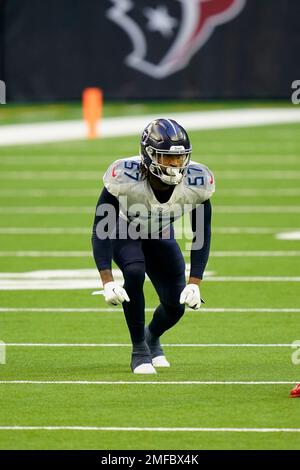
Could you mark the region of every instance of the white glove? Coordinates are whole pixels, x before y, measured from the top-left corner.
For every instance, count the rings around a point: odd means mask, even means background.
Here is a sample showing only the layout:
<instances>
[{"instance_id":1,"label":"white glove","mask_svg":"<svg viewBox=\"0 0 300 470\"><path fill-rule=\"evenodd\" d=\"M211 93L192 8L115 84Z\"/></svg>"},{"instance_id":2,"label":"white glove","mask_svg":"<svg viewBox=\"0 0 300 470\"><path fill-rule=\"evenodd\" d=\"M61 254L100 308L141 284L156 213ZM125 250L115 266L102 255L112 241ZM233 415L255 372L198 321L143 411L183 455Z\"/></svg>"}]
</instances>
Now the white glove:
<instances>
[{"instance_id":1,"label":"white glove","mask_svg":"<svg viewBox=\"0 0 300 470\"><path fill-rule=\"evenodd\" d=\"M187 284L185 288L183 290L180 296L180 304L185 304L191 308L195 309L195 310L200 308L201 304L200 290L198 285L194 284Z\"/></svg>"},{"instance_id":2,"label":"white glove","mask_svg":"<svg viewBox=\"0 0 300 470\"><path fill-rule=\"evenodd\" d=\"M115 282L111 281L104 284L104 293L105 301L109 304L113 305L117 305L123 303L125 299L125 301L129 302L130 300L126 291L126 290Z\"/></svg>"}]
</instances>

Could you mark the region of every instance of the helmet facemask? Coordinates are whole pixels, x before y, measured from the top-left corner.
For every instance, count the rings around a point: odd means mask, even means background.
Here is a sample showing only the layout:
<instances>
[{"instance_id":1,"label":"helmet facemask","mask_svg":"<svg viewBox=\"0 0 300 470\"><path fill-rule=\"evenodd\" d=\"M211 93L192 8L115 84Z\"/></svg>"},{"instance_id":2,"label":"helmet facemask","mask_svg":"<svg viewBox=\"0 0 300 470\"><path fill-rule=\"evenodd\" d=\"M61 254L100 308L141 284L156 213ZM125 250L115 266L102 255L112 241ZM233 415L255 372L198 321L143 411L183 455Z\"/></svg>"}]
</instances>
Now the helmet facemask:
<instances>
[{"instance_id":1,"label":"helmet facemask","mask_svg":"<svg viewBox=\"0 0 300 470\"><path fill-rule=\"evenodd\" d=\"M191 148L187 149L183 146L171 146L169 150L159 150L149 145L150 146L146 146L145 150L151 161L149 166L149 170L152 174L160 179L164 183L170 185L177 185L182 181L187 169L190 160L191 152ZM169 164L173 160L174 165Z\"/></svg>"}]
</instances>

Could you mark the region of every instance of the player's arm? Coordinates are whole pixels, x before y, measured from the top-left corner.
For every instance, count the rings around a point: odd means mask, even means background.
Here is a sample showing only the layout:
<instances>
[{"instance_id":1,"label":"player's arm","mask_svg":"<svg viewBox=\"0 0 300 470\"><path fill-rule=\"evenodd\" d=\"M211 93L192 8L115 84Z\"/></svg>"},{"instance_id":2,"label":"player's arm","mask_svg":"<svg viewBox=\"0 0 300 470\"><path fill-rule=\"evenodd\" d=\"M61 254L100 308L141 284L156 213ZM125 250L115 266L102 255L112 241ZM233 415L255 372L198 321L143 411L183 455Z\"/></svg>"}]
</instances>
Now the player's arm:
<instances>
[{"instance_id":1,"label":"player's arm","mask_svg":"<svg viewBox=\"0 0 300 470\"><path fill-rule=\"evenodd\" d=\"M196 208L191 213L191 223L193 234L193 242L191 250L191 265L190 274L187 286L185 288L181 293L180 302L185 304L192 308L197 309L201 307L201 299L199 286L203 277L203 274L209 258L211 235L211 224L212 210L210 200L207 200ZM201 235L203 235L203 243L201 247L197 249L197 245L202 238ZM204 216L202 220L202 211L204 211ZM198 233L203 229L203 234ZM203 224L200 223L203 219Z\"/></svg>"},{"instance_id":2,"label":"player's arm","mask_svg":"<svg viewBox=\"0 0 300 470\"><path fill-rule=\"evenodd\" d=\"M191 213L191 223L193 234L193 241L190 258L191 264L189 283L194 283L199 285L201 281L209 258L211 238L211 230L212 208L210 200L207 200L196 208ZM203 244L201 248L195 249L195 247L201 238L199 230L203 230ZM203 225L198 222L202 220L201 211L204 211Z\"/></svg>"},{"instance_id":3,"label":"player's arm","mask_svg":"<svg viewBox=\"0 0 300 470\"><path fill-rule=\"evenodd\" d=\"M105 300L109 303L115 305L123 302L124 300L129 301L126 291L114 281L112 270L112 245L110 237L114 231L118 214L119 214L119 204L118 199L114 196L104 187L97 204L93 227L92 240L93 254L104 288Z\"/></svg>"}]
</instances>

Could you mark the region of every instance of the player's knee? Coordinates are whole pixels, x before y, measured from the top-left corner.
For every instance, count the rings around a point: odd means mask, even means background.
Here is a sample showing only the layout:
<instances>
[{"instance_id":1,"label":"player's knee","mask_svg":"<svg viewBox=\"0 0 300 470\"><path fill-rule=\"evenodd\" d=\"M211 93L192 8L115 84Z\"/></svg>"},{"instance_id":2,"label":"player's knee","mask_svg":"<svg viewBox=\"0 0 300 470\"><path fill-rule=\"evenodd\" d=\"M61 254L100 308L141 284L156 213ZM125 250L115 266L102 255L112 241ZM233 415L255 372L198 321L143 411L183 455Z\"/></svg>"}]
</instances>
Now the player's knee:
<instances>
[{"instance_id":1,"label":"player's knee","mask_svg":"<svg viewBox=\"0 0 300 470\"><path fill-rule=\"evenodd\" d=\"M131 263L127 265L124 269L123 273L125 281L125 283L129 283L127 282L133 283L136 285L141 285L144 283L145 277L145 268L144 263L140 262L136 263Z\"/></svg>"},{"instance_id":2,"label":"player's knee","mask_svg":"<svg viewBox=\"0 0 300 470\"><path fill-rule=\"evenodd\" d=\"M179 303L175 305L171 305L169 304L163 303L165 310L170 317L176 318L178 319L182 317L185 311L185 305Z\"/></svg>"}]
</instances>

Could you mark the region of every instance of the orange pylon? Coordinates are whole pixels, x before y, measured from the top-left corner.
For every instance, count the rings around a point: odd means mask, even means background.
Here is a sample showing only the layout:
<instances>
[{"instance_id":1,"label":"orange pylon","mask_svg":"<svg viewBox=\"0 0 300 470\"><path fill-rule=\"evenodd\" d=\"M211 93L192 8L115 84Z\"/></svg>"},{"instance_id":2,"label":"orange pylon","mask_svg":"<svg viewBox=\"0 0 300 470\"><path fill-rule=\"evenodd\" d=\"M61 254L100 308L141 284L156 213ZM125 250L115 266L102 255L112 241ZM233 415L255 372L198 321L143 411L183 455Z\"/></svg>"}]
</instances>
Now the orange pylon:
<instances>
[{"instance_id":1,"label":"orange pylon","mask_svg":"<svg viewBox=\"0 0 300 470\"><path fill-rule=\"evenodd\" d=\"M98 121L102 118L103 104L103 94L101 89L97 88L86 88L83 92L83 116L87 124L88 130L88 139L95 139L97 136L97 125Z\"/></svg>"}]
</instances>

